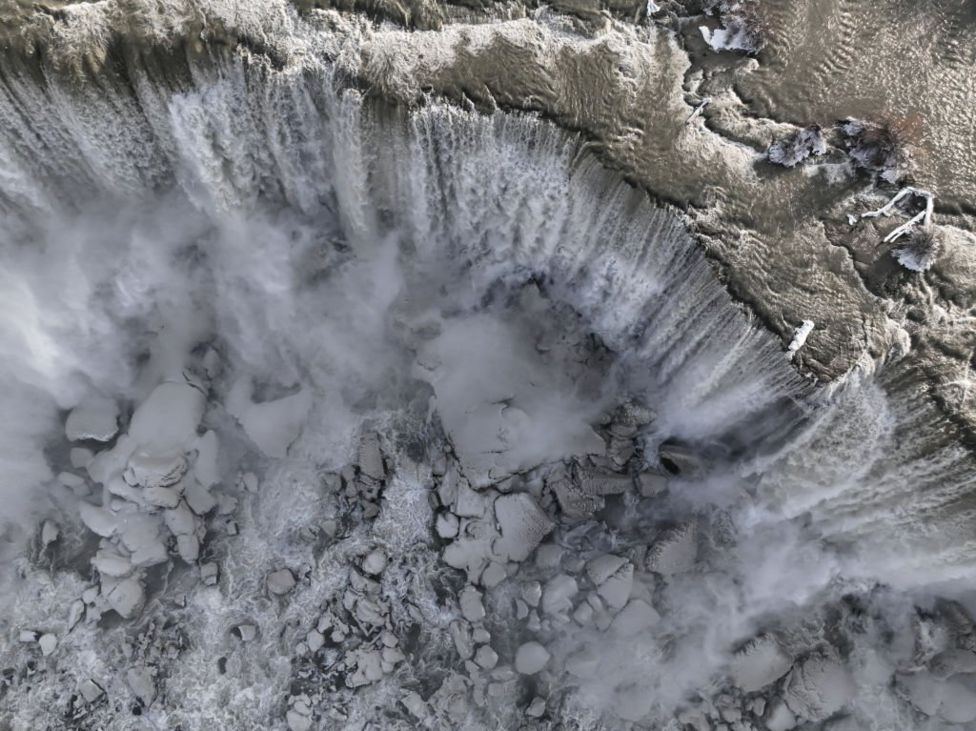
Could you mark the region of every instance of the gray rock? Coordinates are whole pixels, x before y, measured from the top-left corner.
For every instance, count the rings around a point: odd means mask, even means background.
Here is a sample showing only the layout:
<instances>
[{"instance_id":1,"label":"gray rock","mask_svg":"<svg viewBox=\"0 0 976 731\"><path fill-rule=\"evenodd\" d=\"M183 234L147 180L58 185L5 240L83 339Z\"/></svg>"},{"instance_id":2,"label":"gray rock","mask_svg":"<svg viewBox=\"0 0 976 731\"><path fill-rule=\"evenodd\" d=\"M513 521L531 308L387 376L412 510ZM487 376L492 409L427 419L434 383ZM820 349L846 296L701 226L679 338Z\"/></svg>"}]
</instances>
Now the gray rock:
<instances>
[{"instance_id":1,"label":"gray rock","mask_svg":"<svg viewBox=\"0 0 976 731\"><path fill-rule=\"evenodd\" d=\"M118 420L119 412L116 403L111 399L95 394L88 396L69 413L65 425L65 433L68 441L92 440L102 442L110 441L118 431Z\"/></svg>"},{"instance_id":2,"label":"gray rock","mask_svg":"<svg viewBox=\"0 0 976 731\"><path fill-rule=\"evenodd\" d=\"M517 649L515 660L515 668L520 674L527 675L533 675L543 670L550 660L550 653L539 642L531 641L523 644Z\"/></svg>"},{"instance_id":3,"label":"gray rock","mask_svg":"<svg viewBox=\"0 0 976 731\"><path fill-rule=\"evenodd\" d=\"M296 584L295 577L289 569L285 568L270 573L267 578L267 585L268 589L272 594L280 596L284 595L290 592Z\"/></svg>"},{"instance_id":4,"label":"gray rock","mask_svg":"<svg viewBox=\"0 0 976 731\"><path fill-rule=\"evenodd\" d=\"M493 561L492 560L484 570L480 578L481 583L487 588L493 588L502 582L507 576L506 570L504 564Z\"/></svg>"},{"instance_id":5,"label":"gray rock","mask_svg":"<svg viewBox=\"0 0 976 731\"><path fill-rule=\"evenodd\" d=\"M156 687L153 673L149 668L145 667L130 668L126 674L126 682L129 687L135 696L140 700L143 705L148 706L152 704L156 697Z\"/></svg>"},{"instance_id":6,"label":"gray rock","mask_svg":"<svg viewBox=\"0 0 976 731\"><path fill-rule=\"evenodd\" d=\"M114 610L124 618L129 618L135 615L142 607L144 600L144 591L140 582L134 578L126 578L111 587L106 594L106 599L110 608Z\"/></svg>"},{"instance_id":7,"label":"gray rock","mask_svg":"<svg viewBox=\"0 0 976 731\"><path fill-rule=\"evenodd\" d=\"M538 606L542 596L542 587L539 581L530 581L523 584L521 591L521 596L528 606L534 607Z\"/></svg>"},{"instance_id":8,"label":"gray rock","mask_svg":"<svg viewBox=\"0 0 976 731\"><path fill-rule=\"evenodd\" d=\"M854 687L853 677L847 667L838 661L823 654L817 653L809 657L791 671L786 683L784 694L784 700L791 711L801 718L816 722L824 720L839 710L853 697Z\"/></svg>"},{"instance_id":9,"label":"gray rock","mask_svg":"<svg viewBox=\"0 0 976 731\"><path fill-rule=\"evenodd\" d=\"M198 559L200 547L199 542L196 536L192 535L181 535L177 536L177 550L182 560L188 563L194 563Z\"/></svg>"},{"instance_id":10,"label":"gray rock","mask_svg":"<svg viewBox=\"0 0 976 731\"><path fill-rule=\"evenodd\" d=\"M306 635L306 643L311 653L315 653L324 646L325 639L323 635L313 628Z\"/></svg>"},{"instance_id":11,"label":"gray rock","mask_svg":"<svg viewBox=\"0 0 976 731\"><path fill-rule=\"evenodd\" d=\"M471 586L466 586L460 593L459 601L462 614L467 621L472 622L478 622L485 618L485 610L483 605L481 592Z\"/></svg>"},{"instance_id":12,"label":"gray rock","mask_svg":"<svg viewBox=\"0 0 976 731\"><path fill-rule=\"evenodd\" d=\"M698 554L697 533L693 524L686 525L669 531L656 540L646 558L646 569L667 577L691 571L695 566Z\"/></svg>"},{"instance_id":13,"label":"gray rock","mask_svg":"<svg viewBox=\"0 0 976 731\"><path fill-rule=\"evenodd\" d=\"M633 567L626 559L616 556L607 554L596 558L587 563L586 572L592 582L598 587L597 592L611 609L620 609L625 606L630 596L633 583Z\"/></svg>"},{"instance_id":14,"label":"gray rock","mask_svg":"<svg viewBox=\"0 0 976 731\"><path fill-rule=\"evenodd\" d=\"M526 710L526 715L532 718L540 718L545 712L546 708L546 704L543 698L535 696Z\"/></svg>"},{"instance_id":15,"label":"gray rock","mask_svg":"<svg viewBox=\"0 0 976 731\"><path fill-rule=\"evenodd\" d=\"M544 613L550 615L562 612L566 612L572 609L572 601L578 591L578 585L574 578L566 574L561 574L552 578L545 584L542 597L542 608Z\"/></svg>"},{"instance_id":16,"label":"gray rock","mask_svg":"<svg viewBox=\"0 0 976 731\"><path fill-rule=\"evenodd\" d=\"M474 652L474 645L472 640L470 627L466 622L460 621L454 621L449 626L449 632L451 636L458 654L463 661L471 658Z\"/></svg>"},{"instance_id":17,"label":"gray rock","mask_svg":"<svg viewBox=\"0 0 976 731\"><path fill-rule=\"evenodd\" d=\"M447 539L456 537L458 535L459 525L458 517L452 513L442 513L437 516L435 523L435 528L438 535L442 538Z\"/></svg>"},{"instance_id":18,"label":"gray rock","mask_svg":"<svg viewBox=\"0 0 976 731\"><path fill-rule=\"evenodd\" d=\"M91 679L86 679L78 685L78 690L84 700L89 704L94 702L104 694L104 689Z\"/></svg>"},{"instance_id":19,"label":"gray rock","mask_svg":"<svg viewBox=\"0 0 976 731\"><path fill-rule=\"evenodd\" d=\"M553 525L549 518L541 509L531 495L524 492L499 496L494 503L495 516L502 536L494 541L492 548L493 553L502 560L524 561L552 529Z\"/></svg>"},{"instance_id":20,"label":"gray rock","mask_svg":"<svg viewBox=\"0 0 976 731\"><path fill-rule=\"evenodd\" d=\"M788 731L797 725L797 719L787 706L781 700L771 708L765 722L768 731Z\"/></svg>"},{"instance_id":21,"label":"gray rock","mask_svg":"<svg viewBox=\"0 0 976 731\"><path fill-rule=\"evenodd\" d=\"M498 654L488 645L482 645L477 650L474 657L474 661L483 669L490 670L496 666L498 661Z\"/></svg>"},{"instance_id":22,"label":"gray rock","mask_svg":"<svg viewBox=\"0 0 976 731\"><path fill-rule=\"evenodd\" d=\"M57 647L58 643L58 639L54 634L46 633L37 640L42 653L45 657L51 655Z\"/></svg>"},{"instance_id":23,"label":"gray rock","mask_svg":"<svg viewBox=\"0 0 976 731\"><path fill-rule=\"evenodd\" d=\"M769 685L787 673L792 665L792 660L780 647L774 638L768 635L763 635L751 641L734 655L730 667L733 685L748 693L755 692Z\"/></svg>"},{"instance_id":24,"label":"gray rock","mask_svg":"<svg viewBox=\"0 0 976 731\"><path fill-rule=\"evenodd\" d=\"M641 496L647 498L653 497L662 493L668 488L668 479L666 475L653 472L641 472L637 478L637 484L638 490Z\"/></svg>"},{"instance_id":25,"label":"gray rock","mask_svg":"<svg viewBox=\"0 0 976 731\"><path fill-rule=\"evenodd\" d=\"M365 573L376 576L382 573L386 569L387 563L387 556L382 550L377 549L370 552L364 559L362 566Z\"/></svg>"},{"instance_id":26,"label":"gray rock","mask_svg":"<svg viewBox=\"0 0 976 731\"><path fill-rule=\"evenodd\" d=\"M200 565L200 571L201 579L204 585L211 586L217 583L219 575L219 566L214 562L207 562Z\"/></svg>"}]
</instances>

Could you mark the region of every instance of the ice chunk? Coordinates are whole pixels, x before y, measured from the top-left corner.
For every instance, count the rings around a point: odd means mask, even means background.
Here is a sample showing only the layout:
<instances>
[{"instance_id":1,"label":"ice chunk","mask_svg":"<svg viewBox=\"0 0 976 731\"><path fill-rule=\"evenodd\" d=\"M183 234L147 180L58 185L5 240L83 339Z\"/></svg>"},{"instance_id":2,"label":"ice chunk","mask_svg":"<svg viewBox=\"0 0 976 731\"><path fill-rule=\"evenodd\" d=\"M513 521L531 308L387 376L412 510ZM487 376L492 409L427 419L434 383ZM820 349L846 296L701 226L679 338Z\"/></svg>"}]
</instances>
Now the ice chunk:
<instances>
[{"instance_id":1,"label":"ice chunk","mask_svg":"<svg viewBox=\"0 0 976 731\"><path fill-rule=\"evenodd\" d=\"M219 574L219 568L217 564L213 562L208 562L200 565L200 570L201 580L204 585L209 586L215 585L217 583Z\"/></svg>"},{"instance_id":2,"label":"ice chunk","mask_svg":"<svg viewBox=\"0 0 976 731\"><path fill-rule=\"evenodd\" d=\"M538 606L542 596L542 587L539 581L529 581L522 586L521 595L523 599L529 606L536 607Z\"/></svg>"},{"instance_id":3,"label":"ice chunk","mask_svg":"<svg viewBox=\"0 0 976 731\"><path fill-rule=\"evenodd\" d=\"M824 720L842 708L853 696L854 683L850 671L839 662L820 654L814 654L793 669L787 680L784 695L784 700L791 711L799 717L815 722Z\"/></svg>"},{"instance_id":4,"label":"ice chunk","mask_svg":"<svg viewBox=\"0 0 976 731\"><path fill-rule=\"evenodd\" d=\"M697 532L693 525L686 525L669 531L656 541L648 555L646 561L647 569L666 577L690 571L694 568L697 558Z\"/></svg>"},{"instance_id":5,"label":"ice chunk","mask_svg":"<svg viewBox=\"0 0 976 731\"><path fill-rule=\"evenodd\" d=\"M198 515L203 516L212 510L217 504L216 500L207 488L194 480L191 480L184 490L184 496L186 503L193 512Z\"/></svg>"},{"instance_id":6,"label":"ice chunk","mask_svg":"<svg viewBox=\"0 0 976 731\"><path fill-rule=\"evenodd\" d=\"M771 636L764 635L751 641L733 657L730 670L734 685L747 693L757 691L769 685L787 673L792 665L792 660Z\"/></svg>"},{"instance_id":7,"label":"ice chunk","mask_svg":"<svg viewBox=\"0 0 976 731\"><path fill-rule=\"evenodd\" d=\"M470 487L466 480L460 478L456 486L456 491L453 506L453 512L460 517L483 517L487 512L491 501L487 495L477 492Z\"/></svg>"},{"instance_id":8,"label":"ice chunk","mask_svg":"<svg viewBox=\"0 0 976 731\"><path fill-rule=\"evenodd\" d=\"M768 717L765 721L768 731L788 731L797 725L797 720L794 715L784 703L780 702L771 709Z\"/></svg>"},{"instance_id":9,"label":"ice chunk","mask_svg":"<svg viewBox=\"0 0 976 731\"><path fill-rule=\"evenodd\" d=\"M65 426L66 437L69 441L92 440L102 442L110 441L118 431L118 423L119 411L115 402L111 399L93 393L84 399L68 415Z\"/></svg>"},{"instance_id":10,"label":"ice chunk","mask_svg":"<svg viewBox=\"0 0 976 731\"><path fill-rule=\"evenodd\" d=\"M633 566L624 559L613 555L604 555L591 560L586 567L587 573L593 583L598 587L597 592L611 609L620 609L626 604L630 596L633 582Z\"/></svg>"},{"instance_id":11,"label":"ice chunk","mask_svg":"<svg viewBox=\"0 0 976 731\"><path fill-rule=\"evenodd\" d=\"M539 718L545 713L546 705L545 700L537 695L533 699L526 710L526 715L532 718Z\"/></svg>"},{"instance_id":12,"label":"ice chunk","mask_svg":"<svg viewBox=\"0 0 976 731\"><path fill-rule=\"evenodd\" d=\"M547 543L539 547L536 553L535 562L536 566L543 569L548 569L557 568L561 562L564 551L562 547L554 543Z\"/></svg>"},{"instance_id":13,"label":"ice chunk","mask_svg":"<svg viewBox=\"0 0 976 731\"><path fill-rule=\"evenodd\" d=\"M119 554L113 550L102 548L96 554L92 561L92 566L98 570L100 574L113 577L122 577L127 575L132 572L133 566L130 560L126 557Z\"/></svg>"},{"instance_id":14,"label":"ice chunk","mask_svg":"<svg viewBox=\"0 0 976 731\"><path fill-rule=\"evenodd\" d=\"M119 522L116 515L102 508L84 502L79 505L79 512L82 522L91 530L98 535L104 537L111 537L116 532Z\"/></svg>"},{"instance_id":15,"label":"ice chunk","mask_svg":"<svg viewBox=\"0 0 976 731\"><path fill-rule=\"evenodd\" d=\"M554 577L547 582L543 590L542 601L543 612L550 615L569 611L572 607L572 600L579 588L574 578L565 574L561 574Z\"/></svg>"},{"instance_id":16,"label":"ice chunk","mask_svg":"<svg viewBox=\"0 0 976 731\"><path fill-rule=\"evenodd\" d=\"M296 583L294 576L289 569L285 568L273 572L267 576L267 585L270 592L276 595L282 595L286 594L292 590Z\"/></svg>"},{"instance_id":17,"label":"ice chunk","mask_svg":"<svg viewBox=\"0 0 976 731\"><path fill-rule=\"evenodd\" d=\"M666 475L652 472L643 472L638 475L637 482L638 491L642 497L653 497L663 492L668 488L668 479Z\"/></svg>"},{"instance_id":18,"label":"ice chunk","mask_svg":"<svg viewBox=\"0 0 976 731\"><path fill-rule=\"evenodd\" d=\"M286 712L286 720L289 731L310 731L312 728L312 722L311 718L296 711L291 709Z\"/></svg>"},{"instance_id":19,"label":"ice chunk","mask_svg":"<svg viewBox=\"0 0 976 731\"><path fill-rule=\"evenodd\" d=\"M124 618L129 618L135 615L144 602L144 590L139 581L134 578L127 578L119 582L110 588L105 596L110 608L114 610Z\"/></svg>"},{"instance_id":20,"label":"ice chunk","mask_svg":"<svg viewBox=\"0 0 976 731\"><path fill-rule=\"evenodd\" d=\"M122 543L131 553L130 559L134 565L150 566L167 561L167 554L160 530L161 526L158 517L140 514L126 516L120 527L120 535Z\"/></svg>"},{"instance_id":21,"label":"ice chunk","mask_svg":"<svg viewBox=\"0 0 976 731\"><path fill-rule=\"evenodd\" d=\"M187 535L193 533L195 526L196 518L185 502L181 502L178 506L163 513L163 519L165 524L174 535Z\"/></svg>"},{"instance_id":22,"label":"ice chunk","mask_svg":"<svg viewBox=\"0 0 976 731\"><path fill-rule=\"evenodd\" d=\"M195 478L203 487L208 488L214 485L220 481L220 477L218 465L218 437L211 429L196 441L197 456L194 462L193 471Z\"/></svg>"},{"instance_id":23,"label":"ice chunk","mask_svg":"<svg viewBox=\"0 0 976 731\"><path fill-rule=\"evenodd\" d=\"M440 513L436 519L435 526L437 534L442 538L447 539L456 537L458 535L459 523L457 516L451 513Z\"/></svg>"},{"instance_id":24,"label":"ice chunk","mask_svg":"<svg viewBox=\"0 0 976 731\"><path fill-rule=\"evenodd\" d=\"M57 637L53 634L47 633L38 638L38 643L42 653L45 657L51 655L57 647L58 643Z\"/></svg>"},{"instance_id":25,"label":"ice chunk","mask_svg":"<svg viewBox=\"0 0 976 731\"><path fill-rule=\"evenodd\" d=\"M382 664L382 657L379 652L367 650L361 650L356 653L356 667L354 672L346 677L346 685L351 688L355 688L375 682L381 679L383 675Z\"/></svg>"},{"instance_id":26,"label":"ice chunk","mask_svg":"<svg viewBox=\"0 0 976 731\"><path fill-rule=\"evenodd\" d=\"M789 357L792 358L797 351L804 345L809 335L813 330L815 326L814 322L809 320L804 320L800 326L795 330L793 338L787 350Z\"/></svg>"},{"instance_id":27,"label":"ice chunk","mask_svg":"<svg viewBox=\"0 0 976 731\"><path fill-rule=\"evenodd\" d=\"M470 580L477 580L486 567L491 547L491 537L479 538L468 538L462 535L445 548L443 554L443 561L454 568L467 570Z\"/></svg>"},{"instance_id":28,"label":"ice chunk","mask_svg":"<svg viewBox=\"0 0 976 731\"><path fill-rule=\"evenodd\" d=\"M460 658L464 660L471 658L474 651L473 641L471 635L470 627L467 622L458 620L453 622L449 626L449 633L453 641L456 650Z\"/></svg>"},{"instance_id":29,"label":"ice chunk","mask_svg":"<svg viewBox=\"0 0 976 731\"><path fill-rule=\"evenodd\" d=\"M306 635L306 643L311 653L315 653L324 646L325 639L323 635L313 628Z\"/></svg>"},{"instance_id":30,"label":"ice chunk","mask_svg":"<svg viewBox=\"0 0 976 731\"><path fill-rule=\"evenodd\" d=\"M460 593L459 601L462 614L467 621L472 622L477 622L483 619L486 615L482 600L482 596L481 592L471 586L466 586Z\"/></svg>"},{"instance_id":31,"label":"ice chunk","mask_svg":"<svg viewBox=\"0 0 976 731\"><path fill-rule=\"evenodd\" d=\"M177 536L177 550L182 560L188 563L194 563L199 557L199 551L200 547L198 538L194 535L181 535Z\"/></svg>"},{"instance_id":32,"label":"ice chunk","mask_svg":"<svg viewBox=\"0 0 976 731\"><path fill-rule=\"evenodd\" d=\"M515 668L520 674L527 675L533 675L543 670L550 660L550 653L539 642L531 641L523 644L517 649L515 660Z\"/></svg>"},{"instance_id":33,"label":"ice chunk","mask_svg":"<svg viewBox=\"0 0 976 731\"><path fill-rule=\"evenodd\" d=\"M553 528L553 523L528 493L517 493L499 496L494 503L495 516L502 536L494 542L492 549L494 554L503 560L524 561Z\"/></svg>"},{"instance_id":34,"label":"ice chunk","mask_svg":"<svg viewBox=\"0 0 976 731\"><path fill-rule=\"evenodd\" d=\"M165 453L152 453L139 449L129 459L123 477L128 485L147 487L169 487L180 481L187 469L187 462L181 451L175 450Z\"/></svg>"},{"instance_id":35,"label":"ice chunk","mask_svg":"<svg viewBox=\"0 0 976 731\"><path fill-rule=\"evenodd\" d=\"M129 669L126 674L126 683L135 695L143 705L148 706L155 700L156 694L156 688L153 673L149 668L143 667Z\"/></svg>"},{"instance_id":36,"label":"ice chunk","mask_svg":"<svg viewBox=\"0 0 976 731\"><path fill-rule=\"evenodd\" d=\"M286 714L286 721L289 731L310 731L312 727L310 700L305 694L290 697L290 703L291 707Z\"/></svg>"},{"instance_id":37,"label":"ice chunk","mask_svg":"<svg viewBox=\"0 0 976 731\"><path fill-rule=\"evenodd\" d=\"M590 560L586 565L586 574L596 587L602 584L627 563L627 560L618 556L610 554L605 554Z\"/></svg>"},{"instance_id":38,"label":"ice chunk","mask_svg":"<svg viewBox=\"0 0 976 731\"><path fill-rule=\"evenodd\" d=\"M414 691L406 691L401 698L400 701L412 716L419 721L423 721L430 716L430 709L428 705L419 694Z\"/></svg>"},{"instance_id":39,"label":"ice chunk","mask_svg":"<svg viewBox=\"0 0 976 731\"><path fill-rule=\"evenodd\" d=\"M97 700L104 692L101 686L100 686L91 679L86 679L79 684L78 689L83 699L90 704Z\"/></svg>"},{"instance_id":40,"label":"ice chunk","mask_svg":"<svg viewBox=\"0 0 976 731\"><path fill-rule=\"evenodd\" d=\"M812 155L819 156L824 155L827 151L827 145L820 127L813 126L801 129L788 137L776 142L768 149L767 156L771 162L790 168L794 167L808 158Z\"/></svg>"},{"instance_id":41,"label":"ice chunk","mask_svg":"<svg viewBox=\"0 0 976 731\"><path fill-rule=\"evenodd\" d=\"M372 551L364 558L362 566L363 570L368 574L376 576L382 573L386 569L387 563L387 555L381 550L377 549Z\"/></svg>"},{"instance_id":42,"label":"ice chunk","mask_svg":"<svg viewBox=\"0 0 976 731\"><path fill-rule=\"evenodd\" d=\"M166 382L157 386L133 414L128 433L134 445L149 454L168 454L183 448L196 436L196 429L201 419L206 400L200 390L185 383Z\"/></svg>"},{"instance_id":43,"label":"ice chunk","mask_svg":"<svg viewBox=\"0 0 976 731\"><path fill-rule=\"evenodd\" d=\"M63 485L71 489L77 493L75 494L84 494L79 492L79 488L84 488L86 484L84 478L66 471L62 471L57 476L58 481Z\"/></svg>"},{"instance_id":44,"label":"ice chunk","mask_svg":"<svg viewBox=\"0 0 976 731\"><path fill-rule=\"evenodd\" d=\"M737 19L731 17L726 19L727 27L711 29L706 26L698 26L704 40L713 50L720 51L729 50L736 51L755 52L760 48L761 43L753 31L745 24Z\"/></svg>"},{"instance_id":45,"label":"ice chunk","mask_svg":"<svg viewBox=\"0 0 976 731\"><path fill-rule=\"evenodd\" d=\"M497 665L498 659L498 654L488 645L482 645L476 652L474 658L475 663L484 669L489 670L493 669Z\"/></svg>"},{"instance_id":46,"label":"ice chunk","mask_svg":"<svg viewBox=\"0 0 976 731\"><path fill-rule=\"evenodd\" d=\"M481 574L480 580L483 585L488 588L492 588L496 586L506 578L507 574L504 564L497 562L491 561Z\"/></svg>"}]
</instances>

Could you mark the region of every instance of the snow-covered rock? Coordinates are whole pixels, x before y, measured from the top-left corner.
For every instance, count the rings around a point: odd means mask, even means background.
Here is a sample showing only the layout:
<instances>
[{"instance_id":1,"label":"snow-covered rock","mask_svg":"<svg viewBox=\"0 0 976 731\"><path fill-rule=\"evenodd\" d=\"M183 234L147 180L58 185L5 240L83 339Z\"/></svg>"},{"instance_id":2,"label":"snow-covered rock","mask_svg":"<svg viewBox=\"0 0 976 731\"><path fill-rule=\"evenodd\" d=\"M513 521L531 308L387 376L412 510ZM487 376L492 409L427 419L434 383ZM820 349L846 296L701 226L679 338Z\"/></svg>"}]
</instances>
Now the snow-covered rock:
<instances>
[{"instance_id":1,"label":"snow-covered rock","mask_svg":"<svg viewBox=\"0 0 976 731\"><path fill-rule=\"evenodd\" d=\"M543 645L535 641L531 641L521 644L516 652L515 661L515 668L518 673L525 675L533 675L538 673L544 669L550 660L550 654Z\"/></svg>"},{"instance_id":2,"label":"snow-covered rock","mask_svg":"<svg viewBox=\"0 0 976 731\"><path fill-rule=\"evenodd\" d=\"M101 442L108 442L117 434L118 430L119 409L114 400L97 394L91 394L86 397L69 413L65 425L65 434L69 441L91 440Z\"/></svg>"}]
</instances>

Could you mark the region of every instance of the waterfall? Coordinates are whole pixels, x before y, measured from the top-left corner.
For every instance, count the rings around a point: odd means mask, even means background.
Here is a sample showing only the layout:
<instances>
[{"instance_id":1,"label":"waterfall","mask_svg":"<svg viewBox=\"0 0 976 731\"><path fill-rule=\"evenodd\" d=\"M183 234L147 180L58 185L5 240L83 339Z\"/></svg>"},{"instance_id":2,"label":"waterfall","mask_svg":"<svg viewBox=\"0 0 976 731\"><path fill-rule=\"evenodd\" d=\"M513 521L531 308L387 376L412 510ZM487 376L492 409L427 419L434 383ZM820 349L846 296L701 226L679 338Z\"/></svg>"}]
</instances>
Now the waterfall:
<instances>
[{"instance_id":1,"label":"waterfall","mask_svg":"<svg viewBox=\"0 0 976 731\"><path fill-rule=\"evenodd\" d=\"M794 371L785 348L731 296L675 211L608 171L577 136L536 115L465 110L434 99L409 110L382 100L355 73L356 29L333 34L277 2L238 12L233 4L162 12L101 3L68 6L48 30L52 45L30 47L0 71L0 370L5 382L0 460L7 624L61 627L63 657L79 657L94 642L87 672L107 674L125 657L119 646L92 638L122 636L128 619L72 624L62 610L91 582L90 559L106 576L113 529L92 539L90 516L117 509L131 488L112 480L112 460L163 459L126 448L126 433L90 462L63 439L64 415L98 395L119 405L130 427L161 383L194 389L207 397L192 443L197 476L208 433L221 441L213 505L197 511L207 555L186 560L187 533L173 532L167 560L134 571L150 617L181 616L190 639L179 670L154 657L172 695L186 693L187 709L171 715L155 706L155 722L264 727L299 708L295 686L311 694L310 667L288 657L297 641L306 656L322 605L358 607L345 584L349 565L362 566L355 591L370 592L372 543L398 548L397 577L382 580L392 628L427 622L401 686L448 693L449 619L443 600L462 575L444 562L459 519L435 539L433 503L454 468L464 473L476 501L530 495L553 544L578 551L578 565L612 551L637 564L635 597L660 616L630 636L619 629L603 655L593 626L546 624L554 666L570 668L561 702L565 717L610 714L665 724L693 697L718 690L735 649L761 631L781 630L783 646L800 656L798 606L826 614L847 593L924 592L938 582L971 575L970 474L963 449L915 439L912 429L940 418L880 388L885 375L857 374L834 386L811 383ZM550 497L565 465L605 447L594 425L623 403L652 411L634 437L640 456L623 479L668 479L668 493L646 501L607 487L597 510L575 525L549 521L564 504ZM544 580L544 564L491 561L499 582L479 579L494 609L497 650L513 655L526 630L515 628L516 594L502 579ZM41 607L29 571L43 560L19 554L36 520L56 514L73 556L50 559ZM500 674L487 717L504 726L525 693ZM263 628L253 666L227 649L228 624ZM363 473L383 484L385 507L342 513ZM281 576L268 596L262 578L282 562L304 587L291 604L274 604L291 587ZM350 725L371 713L338 681ZM900 593L882 621L908 624L912 609ZM238 44L198 46L193 39L201 24ZM219 562L221 593L209 593L195 578ZM44 708L19 708L17 722L41 727ZM698 551L708 567L683 572L681 551ZM377 689L370 702L403 702L392 682ZM363 433L389 435L372 453ZM511 540L497 503L499 543ZM234 672L212 679L218 655ZM42 692L54 703L65 702L52 682ZM436 467L438 453L458 462Z\"/></svg>"}]
</instances>

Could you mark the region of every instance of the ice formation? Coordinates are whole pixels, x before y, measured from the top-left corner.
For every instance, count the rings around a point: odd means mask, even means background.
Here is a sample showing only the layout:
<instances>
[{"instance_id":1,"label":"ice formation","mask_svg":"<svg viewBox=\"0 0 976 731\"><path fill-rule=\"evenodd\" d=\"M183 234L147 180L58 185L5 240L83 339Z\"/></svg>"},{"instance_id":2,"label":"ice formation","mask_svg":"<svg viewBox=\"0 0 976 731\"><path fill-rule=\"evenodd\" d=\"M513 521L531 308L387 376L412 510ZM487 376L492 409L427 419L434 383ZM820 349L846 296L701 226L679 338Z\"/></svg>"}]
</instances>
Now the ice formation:
<instances>
[{"instance_id":1,"label":"ice formation","mask_svg":"<svg viewBox=\"0 0 976 731\"><path fill-rule=\"evenodd\" d=\"M0 476L3 494L0 726L14 729L97 728L449 729L548 728L737 731L969 728L976 720L976 636L971 589L973 468L954 368L967 351L970 261L963 213L935 211L935 195L913 185L845 227L855 195L887 198L906 172L904 141L854 117L829 130L750 116L724 79L761 68L766 59L714 53L693 59L681 43L755 54L776 36L777 10L757 2L641 2L632 7L464 8L420 2L327 8L282 2L106 3L0 7L7 64L0 76L0 368L5 380ZM872 227L897 210L908 222L881 236Z\"/></svg>"}]
</instances>

